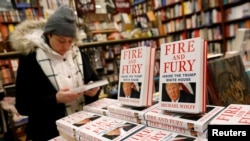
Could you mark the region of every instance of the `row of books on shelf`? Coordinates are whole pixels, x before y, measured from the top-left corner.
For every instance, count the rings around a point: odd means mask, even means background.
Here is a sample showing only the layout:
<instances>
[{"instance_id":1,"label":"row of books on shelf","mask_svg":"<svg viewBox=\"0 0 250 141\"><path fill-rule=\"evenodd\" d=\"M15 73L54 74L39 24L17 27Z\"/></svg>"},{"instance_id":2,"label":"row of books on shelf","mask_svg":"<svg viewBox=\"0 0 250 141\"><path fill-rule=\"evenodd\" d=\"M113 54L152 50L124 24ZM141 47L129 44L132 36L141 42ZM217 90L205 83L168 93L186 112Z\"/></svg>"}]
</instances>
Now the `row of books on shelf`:
<instances>
[{"instance_id":1,"label":"row of books on shelf","mask_svg":"<svg viewBox=\"0 0 250 141\"><path fill-rule=\"evenodd\" d=\"M61 137L56 137L52 140L58 139L74 141L74 140L81 141L89 140L88 141L98 140L102 141L121 140L135 141L156 140L172 141L180 139L199 141L205 141L209 139L208 128L211 125L249 125L249 114L250 106L241 104L231 104L227 106L221 106L207 105L206 112L201 114L190 114L174 112L170 112L166 110L161 110L157 107L161 106L156 102L151 106L142 108L138 108L122 105L119 101L115 99L104 98L84 106L83 105L83 110L67 116L56 121L57 127ZM134 118L138 120L129 120Z\"/></svg>"}]
</instances>

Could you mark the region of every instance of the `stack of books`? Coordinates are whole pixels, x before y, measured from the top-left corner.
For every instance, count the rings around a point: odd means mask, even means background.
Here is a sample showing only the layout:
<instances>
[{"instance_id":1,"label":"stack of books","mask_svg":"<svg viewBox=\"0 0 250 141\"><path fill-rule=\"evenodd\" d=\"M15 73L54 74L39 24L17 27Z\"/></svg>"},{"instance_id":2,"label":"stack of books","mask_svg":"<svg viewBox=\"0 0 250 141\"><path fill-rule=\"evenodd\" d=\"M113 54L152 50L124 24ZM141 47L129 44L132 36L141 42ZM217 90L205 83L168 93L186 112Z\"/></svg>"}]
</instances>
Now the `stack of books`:
<instances>
[{"instance_id":1,"label":"stack of books","mask_svg":"<svg viewBox=\"0 0 250 141\"><path fill-rule=\"evenodd\" d=\"M147 124L144 117L144 114L151 109L153 109L158 102L155 102L154 105L146 107L136 107L134 106L124 105L120 103L115 103L109 106L108 105L109 116L112 117L128 121L137 123L146 125Z\"/></svg>"},{"instance_id":2,"label":"stack of books","mask_svg":"<svg viewBox=\"0 0 250 141\"><path fill-rule=\"evenodd\" d=\"M159 109L160 104L157 104L157 106L145 113L145 119L147 123L147 126L152 127L158 128L166 130L185 135L192 137L197 137L205 139L207 138L207 131L209 122L213 119L214 115L215 116L225 108L222 106L217 106L207 105L207 109L205 113L194 114L184 113L171 112L164 110Z\"/></svg>"},{"instance_id":3,"label":"stack of books","mask_svg":"<svg viewBox=\"0 0 250 141\"><path fill-rule=\"evenodd\" d=\"M101 98L103 99L100 99L96 101L89 104L83 106L83 110L86 111L95 113L107 116L109 115L109 112L107 108L109 105L119 102L117 99L105 98Z\"/></svg>"},{"instance_id":4,"label":"stack of books","mask_svg":"<svg viewBox=\"0 0 250 141\"><path fill-rule=\"evenodd\" d=\"M67 140L72 141L78 140L81 141L95 141L99 140L101 141L122 140L129 135L134 133L138 130L145 127L145 125L138 124L110 117L84 111L81 111L67 116L56 121L57 127L59 131L61 137Z\"/></svg>"}]
</instances>

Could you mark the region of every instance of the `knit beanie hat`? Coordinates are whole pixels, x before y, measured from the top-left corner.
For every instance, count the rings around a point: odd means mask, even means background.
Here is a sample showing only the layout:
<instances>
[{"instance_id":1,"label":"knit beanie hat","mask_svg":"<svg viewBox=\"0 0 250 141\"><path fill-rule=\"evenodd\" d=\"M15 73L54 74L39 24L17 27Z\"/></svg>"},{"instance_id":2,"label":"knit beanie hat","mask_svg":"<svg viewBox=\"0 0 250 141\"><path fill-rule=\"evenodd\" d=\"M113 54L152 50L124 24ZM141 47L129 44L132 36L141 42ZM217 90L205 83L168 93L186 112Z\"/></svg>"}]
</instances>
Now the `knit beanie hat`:
<instances>
[{"instance_id":1,"label":"knit beanie hat","mask_svg":"<svg viewBox=\"0 0 250 141\"><path fill-rule=\"evenodd\" d=\"M75 38L76 36L76 24L74 12L69 6L65 5L62 6L61 6L51 15L50 15L45 26L44 33L50 33L55 34L61 36L65 36Z\"/></svg>"}]
</instances>

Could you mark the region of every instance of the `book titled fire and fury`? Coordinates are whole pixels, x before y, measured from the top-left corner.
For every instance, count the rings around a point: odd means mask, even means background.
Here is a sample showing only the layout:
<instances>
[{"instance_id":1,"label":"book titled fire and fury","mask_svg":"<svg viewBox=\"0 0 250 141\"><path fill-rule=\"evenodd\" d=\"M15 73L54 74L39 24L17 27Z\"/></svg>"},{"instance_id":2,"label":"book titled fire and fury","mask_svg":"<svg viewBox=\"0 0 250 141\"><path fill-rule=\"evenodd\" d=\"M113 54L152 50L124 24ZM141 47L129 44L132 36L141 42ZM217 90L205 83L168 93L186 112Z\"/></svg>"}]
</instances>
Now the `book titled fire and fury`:
<instances>
[{"instance_id":1,"label":"book titled fire and fury","mask_svg":"<svg viewBox=\"0 0 250 141\"><path fill-rule=\"evenodd\" d=\"M118 141L125 140L123 139L146 126L144 125L138 124L130 122L123 120L105 116L101 117L96 120L88 123L77 130L77 134L79 135L79 141Z\"/></svg>"},{"instance_id":2,"label":"book titled fire and fury","mask_svg":"<svg viewBox=\"0 0 250 141\"><path fill-rule=\"evenodd\" d=\"M118 101L123 104L126 105L134 106L139 107L148 106L152 105L153 101L154 85L154 74L155 52L155 47L138 46L140 47L129 48L121 50L120 66L119 77L118 98Z\"/></svg>"},{"instance_id":3,"label":"book titled fire and fury","mask_svg":"<svg viewBox=\"0 0 250 141\"><path fill-rule=\"evenodd\" d=\"M106 98L101 98L103 99L98 99L98 100L91 103L83 106L83 110L86 111L95 113L103 115L108 116L109 112L107 108L108 106L112 104L120 102L116 99Z\"/></svg>"},{"instance_id":4,"label":"book titled fire and fury","mask_svg":"<svg viewBox=\"0 0 250 141\"><path fill-rule=\"evenodd\" d=\"M67 131L69 136L70 133L71 135L75 134L77 129L81 127L83 125L87 123L95 120L103 116L98 114L85 111L80 111L75 113L74 113L59 119L56 122L57 128L62 130L63 131ZM73 135L72 137L74 137Z\"/></svg>"},{"instance_id":5,"label":"book titled fire and fury","mask_svg":"<svg viewBox=\"0 0 250 141\"><path fill-rule=\"evenodd\" d=\"M159 129L151 127L146 127L144 128L139 130L132 135L131 135L127 138L124 140L129 141L170 141L170 140L172 137L173 132L167 131L168 130Z\"/></svg>"},{"instance_id":6,"label":"book titled fire and fury","mask_svg":"<svg viewBox=\"0 0 250 141\"><path fill-rule=\"evenodd\" d=\"M199 132L203 132L206 130L207 130L209 122L220 112L226 107L221 106L207 105L206 112L197 114L182 113L170 112L164 110L160 110L157 106L146 113L145 114L145 120L148 121L152 121L173 126L182 128L192 130Z\"/></svg>"},{"instance_id":7,"label":"book titled fire and fury","mask_svg":"<svg viewBox=\"0 0 250 141\"><path fill-rule=\"evenodd\" d=\"M203 38L197 37L198 38L193 38L161 44L160 65L160 75L159 90L160 96L159 100L160 106L159 108L165 110L178 112L193 113L200 113L205 112L206 108L206 98L207 92L206 88L207 78L207 43Z\"/></svg>"},{"instance_id":8,"label":"book titled fire and fury","mask_svg":"<svg viewBox=\"0 0 250 141\"><path fill-rule=\"evenodd\" d=\"M132 117L139 119L140 119L144 120L145 118L144 119L144 114L149 111L155 107L156 107L158 102L154 102L153 105L146 107L137 107L126 105L124 105L118 102L119 103L115 103L108 106L107 108L109 112L110 113L114 113L127 116Z\"/></svg>"},{"instance_id":9,"label":"book titled fire and fury","mask_svg":"<svg viewBox=\"0 0 250 141\"><path fill-rule=\"evenodd\" d=\"M211 120L210 124L213 125L250 125L250 105L246 104L230 104L222 111Z\"/></svg>"}]
</instances>

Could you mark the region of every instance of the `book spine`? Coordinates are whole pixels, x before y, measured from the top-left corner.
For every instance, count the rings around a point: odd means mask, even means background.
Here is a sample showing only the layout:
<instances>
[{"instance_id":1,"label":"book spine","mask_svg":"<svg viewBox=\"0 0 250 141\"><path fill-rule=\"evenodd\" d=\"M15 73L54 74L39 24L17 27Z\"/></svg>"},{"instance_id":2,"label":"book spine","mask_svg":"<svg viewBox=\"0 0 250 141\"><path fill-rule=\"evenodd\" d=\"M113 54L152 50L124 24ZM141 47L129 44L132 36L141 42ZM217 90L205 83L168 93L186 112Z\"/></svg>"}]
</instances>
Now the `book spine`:
<instances>
[{"instance_id":1,"label":"book spine","mask_svg":"<svg viewBox=\"0 0 250 141\"><path fill-rule=\"evenodd\" d=\"M137 123L141 124L141 119L138 119L138 118L125 115L122 115L115 113L110 112L109 115L111 117L123 120L135 123Z\"/></svg>"},{"instance_id":2,"label":"book spine","mask_svg":"<svg viewBox=\"0 0 250 141\"><path fill-rule=\"evenodd\" d=\"M94 135L89 132L85 130L84 131L80 131L79 136L79 141L103 141L103 139L100 139L98 135Z\"/></svg>"},{"instance_id":3,"label":"book spine","mask_svg":"<svg viewBox=\"0 0 250 141\"><path fill-rule=\"evenodd\" d=\"M98 114L107 116L108 112L107 110L102 109L98 109L98 108L86 105L87 106L83 106L83 110L86 111Z\"/></svg>"},{"instance_id":4,"label":"book spine","mask_svg":"<svg viewBox=\"0 0 250 141\"><path fill-rule=\"evenodd\" d=\"M133 111L128 109L120 108L118 107L120 106L113 105L112 106L108 106L108 111L111 113L115 113L128 116L138 118L141 118L139 119L143 118L143 115L142 115L138 112ZM140 114L140 117L139 116Z\"/></svg>"},{"instance_id":5,"label":"book spine","mask_svg":"<svg viewBox=\"0 0 250 141\"><path fill-rule=\"evenodd\" d=\"M57 128L63 129L68 131L69 132L75 133L76 132L76 128L74 128L71 126L64 123L58 122L56 122Z\"/></svg>"},{"instance_id":6,"label":"book spine","mask_svg":"<svg viewBox=\"0 0 250 141\"><path fill-rule=\"evenodd\" d=\"M57 127L58 131L59 131L59 135L68 140L73 140L71 141L76 140L78 139L76 138L78 138L76 133L74 132L72 132L63 128L59 127Z\"/></svg>"},{"instance_id":7,"label":"book spine","mask_svg":"<svg viewBox=\"0 0 250 141\"><path fill-rule=\"evenodd\" d=\"M166 130L178 133L189 136L194 137L198 137L206 139L207 137L207 133L205 132L203 133L195 131L182 128L169 125L155 122L151 121L147 121L147 125L150 127L153 127Z\"/></svg>"}]
</instances>

